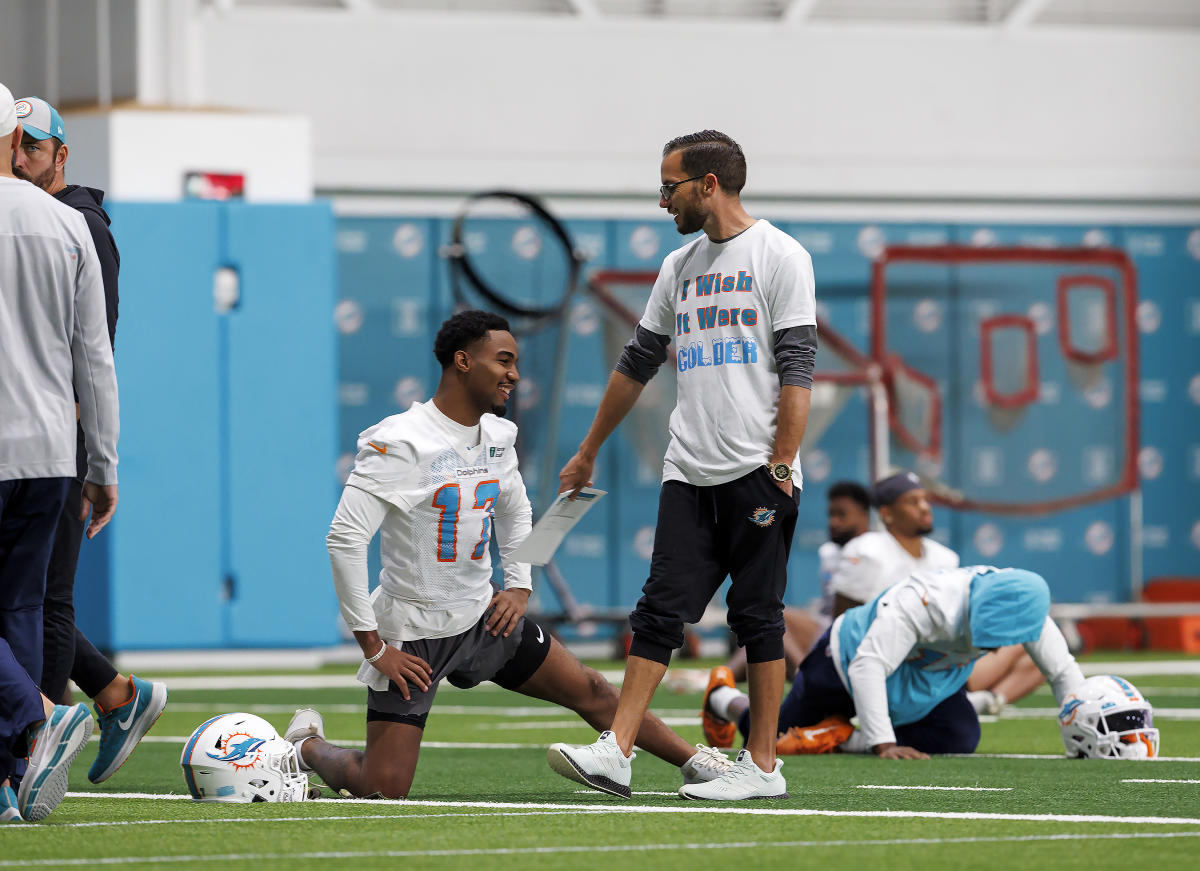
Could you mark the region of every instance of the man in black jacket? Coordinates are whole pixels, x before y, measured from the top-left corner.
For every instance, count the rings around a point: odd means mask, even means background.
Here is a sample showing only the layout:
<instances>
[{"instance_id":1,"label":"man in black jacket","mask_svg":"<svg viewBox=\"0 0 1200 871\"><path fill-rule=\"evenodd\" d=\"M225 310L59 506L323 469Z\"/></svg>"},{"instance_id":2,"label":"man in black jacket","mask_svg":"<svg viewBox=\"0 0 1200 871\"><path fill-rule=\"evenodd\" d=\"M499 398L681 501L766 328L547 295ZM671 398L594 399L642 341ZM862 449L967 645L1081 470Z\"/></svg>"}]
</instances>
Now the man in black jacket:
<instances>
[{"instance_id":1,"label":"man in black jacket","mask_svg":"<svg viewBox=\"0 0 1200 871\"><path fill-rule=\"evenodd\" d=\"M72 482L59 520L47 576L44 617L42 692L56 702L65 696L69 677L94 701L101 729L101 744L97 758L88 774L91 781L100 784L118 769L164 709L168 692L165 684L120 674L76 627L73 600L74 581L84 529L80 516L82 484L88 465L82 430L78 430L77 452L78 477ZM101 265L110 343L115 343L118 302L119 254L109 227L110 220L102 205L104 191L65 183L65 172L68 150L63 122L57 110L41 98L29 97L15 102L16 114L24 130L20 148L14 154L12 167L15 176L30 182L82 213L92 236Z\"/></svg>"}]
</instances>

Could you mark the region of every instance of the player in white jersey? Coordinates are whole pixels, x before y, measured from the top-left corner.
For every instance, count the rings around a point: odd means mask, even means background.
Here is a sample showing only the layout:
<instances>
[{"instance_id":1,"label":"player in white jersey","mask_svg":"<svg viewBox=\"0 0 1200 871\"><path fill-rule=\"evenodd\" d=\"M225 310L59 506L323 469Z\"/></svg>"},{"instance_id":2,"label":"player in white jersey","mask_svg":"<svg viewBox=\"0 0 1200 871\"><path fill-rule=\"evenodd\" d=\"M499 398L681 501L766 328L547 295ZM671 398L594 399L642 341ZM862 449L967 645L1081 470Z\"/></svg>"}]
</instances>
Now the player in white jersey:
<instances>
[{"instance_id":1,"label":"player in white jersey","mask_svg":"<svg viewBox=\"0 0 1200 871\"><path fill-rule=\"evenodd\" d=\"M326 539L341 613L365 654L357 678L368 686L366 752L338 747L324 740L322 719L314 709L298 710L284 737L295 744L303 767L317 772L332 789L359 796L407 797L415 772L424 726L440 680L465 689L488 679L508 689L567 706L596 728L607 727L617 707L617 690L524 616L531 586L529 565L512 561L512 554L531 530L531 508L518 467L515 425L500 417L518 381L517 346L504 319L482 311L465 311L443 323L433 349L444 370L434 398L388 418L360 434L357 457ZM644 749L680 767L687 783L713 779L732 767L727 758L708 748L695 750L655 717L647 715L636 738ZM367 547L379 530L382 567L378 589L368 593ZM494 591L489 544L494 534L504 568L504 590Z\"/></svg>"},{"instance_id":2,"label":"player in white jersey","mask_svg":"<svg viewBox=\"0 0 1200 871\"><path fill-rule=\"evenodd\" d=\"M914 571L953 568L959 566L959 557L955 552L929 537L933 530L932 508L919 478L913 472L900 472L877 481L873 488L873 499L885 530L864 533L845 545L830 583L834 596L834 617L850 608L868 601L888 587L902 580Z\"/></svg>"},{"instance_id":3,"label":"player in white jersey","mask_svg":"<svg viewBox=\"0 0 1200 871\"><path fill-rule=\"evenodd\" d=\"M837 618L831 628L805 660L781 709L780 724L791 738L794 753L871 752L883 758L926 758L929 753L973 753L980 736L978 716L966 697L965 684L975 661L987 651L1009 645L1022 645L1049 680L1058 705L1085 680L1059 629L1049 617L1049 589L1041 576L1021 569L976 566L935 571L919 571ZM729 719L744 702L713 696L717 712ZM856 731L848 721L856 713L861 726Z\"/></svg>"},{"instance_id":4,"label":"player in white jersey","mask_svg":"<svg viewBox=\"0 0 1200 871\"><path fill-rule=\"evenodd\" d=\"M932 509L918 477L911 472L901 472L877 482L874 488L874 498L886 531L863 534L845 549L831 583L835 593L835 615L862 603L914 571L955 567L959 564L958 554L928 537L933 529ZM978 713L998 713L1007 703L1025 697L1042 683L1042 674L1033 660L1020 646L1010 646L988 653L977 663L968 683L968 697Z\"/></svg>"},{"instance_id":5,"label":"player in white jersey","mask_svg":"<svg viewBox=\"0 0 1200 871\"><path fill-rule=\"evenodd\" d=\"M727 599L729 624L747 653L749 677L759 723L729 780L680 790L686 798L725 799L768 798L787 794L775 755L774 715L785 683L783 597L801 484L797 455L807 419L816 346L815 294L811 258L799 243L764 220L755 220L744 210L739 196L746 179L746 160L740 146L724 133L708 130L671 140L663 149L659 206L670 213L680 234L704 233L665 258L643 315L612 376L588 434L560 474L562 492L576 492L590 482L594 460L601 445L629 411L673 344L678 377L677 405L671 416L650 574L630 621L633 634L618 711L610 733L584 749L555 744L549 758L558 771L592 785L590 771L617 764L626 780L636 731L675 650L683 644L683 624L697 621L727 575L732 581Z\"/></svg>"}]
</instances>

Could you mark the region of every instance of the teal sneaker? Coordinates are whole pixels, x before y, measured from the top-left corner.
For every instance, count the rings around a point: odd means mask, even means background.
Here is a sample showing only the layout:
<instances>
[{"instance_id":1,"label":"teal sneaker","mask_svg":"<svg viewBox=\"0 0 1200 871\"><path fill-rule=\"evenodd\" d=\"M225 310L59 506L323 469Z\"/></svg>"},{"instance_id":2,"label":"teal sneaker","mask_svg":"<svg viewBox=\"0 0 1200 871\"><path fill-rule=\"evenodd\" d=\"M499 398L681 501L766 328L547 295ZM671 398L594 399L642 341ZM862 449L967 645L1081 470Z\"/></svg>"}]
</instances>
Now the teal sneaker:
<instances>
[{"instance_id":1,"label":"teal sneaker","mask_svg":"<svg viewBox=\"0 0 1200 871\"><path fill-rule=\"evenodd\" d=\"M30 821L37 821L45 818L56 808L67 792L69 767L87 742L93 730L94 724L90 713L84 704L71 706L56 706L46 721L30 734L30 753L27 770L20 785L17 804L21 818Z\"/></svg>"},{"instance_id":2,"label":"teal sneaker","mask_svg":"<svg viewBox=\"0 0 1200 871\"><path fill-rule=\"evenodd\" d=\"M114 774L124 763L142 738L150 729L162 713L167 703L168 692L165 683L148 681L130 675L131 697L127 702L107 712L102 712L97 704L95 708L100 729L100 743L97 756L88 773L88 779L95 784L102 783Z\"/></svg>"},{"instance_id":3,"label":"teal sneaker","mask_svg":"<svg viewBox=\"0 0 1200 871\"><path fill-rule=\"evenodd\" d=\"M0 822L13 822L22 820L18 807L18 801L16 793L11 786L0 787Z\"/></svg>"}]
</instances>

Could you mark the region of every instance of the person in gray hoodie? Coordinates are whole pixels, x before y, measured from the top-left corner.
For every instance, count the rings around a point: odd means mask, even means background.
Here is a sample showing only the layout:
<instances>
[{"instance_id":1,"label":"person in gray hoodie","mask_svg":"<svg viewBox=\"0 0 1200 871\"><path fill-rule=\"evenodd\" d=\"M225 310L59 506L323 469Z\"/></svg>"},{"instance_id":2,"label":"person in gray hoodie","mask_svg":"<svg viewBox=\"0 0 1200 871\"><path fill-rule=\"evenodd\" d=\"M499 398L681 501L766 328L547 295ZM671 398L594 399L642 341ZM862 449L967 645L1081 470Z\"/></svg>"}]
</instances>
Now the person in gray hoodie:
<instances>
[{"instance_id":1,"label":"person in gray hoodie","mask_svg":"<svg viewBox=\"0 0 1200 871\"><path fill-rule=\"evenodd\" d=\"M81 489L80 517L89 518L86 534L92 538L111 520L117 504L118 395L111 347L107 339L100 262L83 216L12 173L11 157L21 144L20 113L8 89L0 84L0 818L12 818L12 786L19 780L16 809L24 819L39 819L49 813L67 791L67 769L92 732L92 719L83 705L51 707L33 683L42 667L42 612L48 562L58 520L76 464L76 418L82 423L88 456L87 475ZM30 758L23 778L21 769L27 752Z\"/></svg>"},{"instance_id":2,"label":"person in gray hoodie","mask_svg":"<svg viewBox=\"0 0 1200 871\"><path fill-rule=\"evenodd\" d=\"M47 573L43 620L44 632L41 689L50 699L63 700L70 677L94 703L101 730L101 746L88 777L96 784L105 781L121 766L164 709L168 693L165 684L121 674L75 625L74 586L84 529L79 517L83 484L87 469L87 453L82 427L77 430L77 474L68 487L66 502L60 515ZM23 129L21 144L12 158L13 174L34 184L83 215L99 257L110 346L115 346L120 258L111 230L109 217L103 207L104 191L66 182L65 169L69 151L63 119L51 104L35 96L16 101L16 110Z\"/></svg>"}]
</instances>

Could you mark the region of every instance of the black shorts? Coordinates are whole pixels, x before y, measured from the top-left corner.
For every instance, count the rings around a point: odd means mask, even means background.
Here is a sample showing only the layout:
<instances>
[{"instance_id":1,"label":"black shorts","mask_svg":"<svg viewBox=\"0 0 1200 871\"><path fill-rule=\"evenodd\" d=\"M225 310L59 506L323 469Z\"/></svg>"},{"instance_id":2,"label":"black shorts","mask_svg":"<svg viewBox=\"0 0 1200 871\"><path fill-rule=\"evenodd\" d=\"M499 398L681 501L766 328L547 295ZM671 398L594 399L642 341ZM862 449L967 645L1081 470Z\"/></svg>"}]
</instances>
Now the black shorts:
<instances>
[{"instance_id":1,"label":"black shorts","mask_svg":"<svg viewBox=\"0 0 1200 871\"><path fill-rule=\"evenodd\" d=\"M539 625L522 617L509 637L491 635L485 627L489 609L472 628L461 634L444 638L402 642L402 650L425 659L433 671L430 686L425 692L410 684L407 701L393 681L385 691L368 690L367 720L407 723L423 728L440 682L444 678L458 688L469 688L489 679L505 689L516 689L525 683L543 663L550 650L550 637Z\"/></svg>"},{"instance_id":2,"label":"black shorts","mask_svg":"<svg viewBox=\"0 0 1200 871\"><path fill-rule=\"evenodd\" d=\"M684 624L697 622L727 575L733 580L727 597L729 623L752 663L783 658L783 600L786 587L786 569L797 518L799 490L791 498L774 483L766 467L759 467L740 478L708 488L677 481L662 484L650 574L630 621L634 635L630 654L665 663L684 640Z\"/></svg>"}]
</instances>

